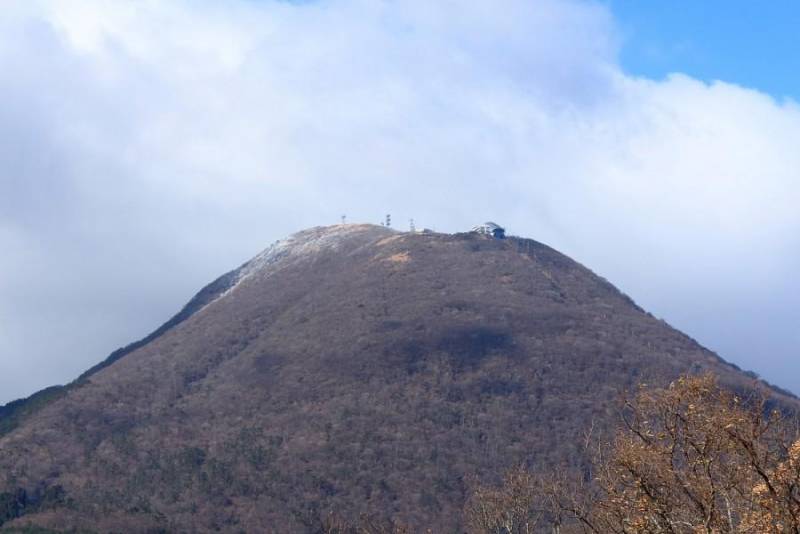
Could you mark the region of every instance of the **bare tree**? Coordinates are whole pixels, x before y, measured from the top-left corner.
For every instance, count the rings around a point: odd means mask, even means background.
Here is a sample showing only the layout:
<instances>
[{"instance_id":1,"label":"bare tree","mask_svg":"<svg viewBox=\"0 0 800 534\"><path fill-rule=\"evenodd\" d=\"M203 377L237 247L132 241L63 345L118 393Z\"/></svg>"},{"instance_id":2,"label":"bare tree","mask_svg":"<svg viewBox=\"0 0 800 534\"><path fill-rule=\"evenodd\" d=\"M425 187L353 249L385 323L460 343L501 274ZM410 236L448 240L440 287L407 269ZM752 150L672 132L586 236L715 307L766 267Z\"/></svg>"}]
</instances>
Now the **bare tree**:
<instances>
[{"instance_id":1,"label":"bare tree","mask_svg":"<svg viewBox=\"0 0 800 534\"><path fill-rule=\"evenodd\" d=\"M332 512L322 518L320 528L316 530L321 534L409 534L413 531L409 526L399 521L388 519L380 519L366 514L362 514L357 521L350 521L337 514Z\"/></svg>"},{"instance_id":2,"label":"bare tree","mask_svg":"<svg viewBox=\"0 0 800 534\"><path fill-rule=\"evenodd\" d=\"M540 498L543 493L539 478L521 466L506 473L503 482L499 487L477 486L465 508L465 518L470 528L475 531L496 534L529 534L534 532L543 514Z\"/></svg>"},{"instance_id":3,"label":"bare tree","mask_svg":"<svg viewBox=\"0 0 800 534\"><path fill-rule=\"evenodd\" d=\"M800 533L800 441L796 430L775 410L767 410L768 401L762 396L741 397L721 387L713 376L683 377L664 389L641 388L635 396L625 402L621 414L622 425L612 442L598 447L595 455L592 480L587 486L579 478L543 477L516 470L497 488L479 488L473 495L467 510L467 520L474 532L521 533L519 518L532 517L537 522L528 522L542 531L545 527L557 532L564 526L572 530L620 534L637 533ZM502 522L505 517L514 518L513 522ZM546 524L538 521L546 516Z\"/></svg>"}]
</instances>

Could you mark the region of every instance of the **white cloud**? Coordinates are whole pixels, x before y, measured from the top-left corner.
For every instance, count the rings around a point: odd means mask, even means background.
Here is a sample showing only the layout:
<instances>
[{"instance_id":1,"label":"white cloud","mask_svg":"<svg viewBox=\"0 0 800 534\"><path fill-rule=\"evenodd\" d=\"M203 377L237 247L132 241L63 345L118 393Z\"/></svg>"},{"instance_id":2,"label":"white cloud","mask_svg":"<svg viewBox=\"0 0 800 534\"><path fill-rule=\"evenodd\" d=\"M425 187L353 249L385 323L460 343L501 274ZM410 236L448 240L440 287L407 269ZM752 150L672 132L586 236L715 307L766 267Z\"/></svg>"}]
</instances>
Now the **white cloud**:
<instances>
[{"instance_id":1,"label":"white cloud","mask_svg":"<svg viewBox=\"0 0 800 534\"><path fill-rule=\"evenodd\" d=\"M800 183L797 178L800 111L794 102L777 102L760 92L720 82L708 85L678 74L658 82L626 76L616 61L618 38L612 16L599 4L567 1L456 2L333 0L297 4L273 1L193 2L64 0L6 2L0 21L0 248L13 252L2 266L0 311L6 343L0 346L0 401L55 381L69 380L112 349L155 327L203 284L285 234L305 226L336 222L342 212L354 220L376 221L386 212L446 231L460 230L485 219L499 219L514 231L550 243L608 277L645 305L745 367L754 368L779 384L800 390L800 381L792 379L797 285Z\"/></svg>"}]
</instances>

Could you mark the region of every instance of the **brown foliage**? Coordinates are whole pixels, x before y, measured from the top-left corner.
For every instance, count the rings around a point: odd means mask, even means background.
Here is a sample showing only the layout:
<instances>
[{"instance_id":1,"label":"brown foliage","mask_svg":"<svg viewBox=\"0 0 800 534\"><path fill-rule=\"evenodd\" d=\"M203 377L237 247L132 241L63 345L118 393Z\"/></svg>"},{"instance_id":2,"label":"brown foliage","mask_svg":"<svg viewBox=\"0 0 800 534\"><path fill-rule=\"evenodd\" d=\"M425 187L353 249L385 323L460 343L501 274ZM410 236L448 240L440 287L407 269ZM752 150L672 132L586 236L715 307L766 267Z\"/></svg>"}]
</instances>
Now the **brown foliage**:
<instances>
[{"instance_id":1,"label":"brown foliage","mask_svg":"<svg viewBox=\"0 0 800 534\"><path fill-rule=\"evenodd\" d=\"M499 518L511 513L519 515L518 504L523 502L529 511L541 510L541 502L548 502L563 513L556 521L549 521L557 529L565 521L573 529L606 533L800 533L800 441L795 430L777 410L767 411L765 398L744 399L720 387L712 375L683 377L664 389L641 388L636 396L623 404L621 429L607 449L598 446L591 483L587 486L578 481L569 486L563 478L559 483L542 484L542 476L516 473L499 488L489 490L482 488L475 492L466 513L475 532L522 532L518 530L485 528L490 522L477 523L475 510L489 509L484 515Z\"/></svg>"}]
</instances>

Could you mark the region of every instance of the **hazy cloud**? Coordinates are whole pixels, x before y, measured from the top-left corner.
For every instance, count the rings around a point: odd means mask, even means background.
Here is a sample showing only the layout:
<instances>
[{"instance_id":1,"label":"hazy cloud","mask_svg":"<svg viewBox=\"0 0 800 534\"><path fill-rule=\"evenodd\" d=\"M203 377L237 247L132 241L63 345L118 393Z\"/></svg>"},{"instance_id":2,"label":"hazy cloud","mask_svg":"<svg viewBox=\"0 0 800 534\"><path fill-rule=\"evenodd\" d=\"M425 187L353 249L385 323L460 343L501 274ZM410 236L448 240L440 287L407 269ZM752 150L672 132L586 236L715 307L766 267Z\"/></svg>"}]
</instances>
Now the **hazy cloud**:
<instances>
[{"instance_id":1,"label":"hazy cloud","mask_svg":"<svg viewBox=\"0 0 800 534\"><path fill-rule=\"evenodd\" d=\"M413 216L419 225L455 232L487 219L497 219L513 232L539 239L569 254L611 280L645 306L741 366L754 369L780 385L800 391L797 369L800 238L800 150L800 109L793 101L779 102L758 91L719 82L708 85L678 74L656 82L624 74L617 61L618 38L612 15L600 4L566 1L455 2L340 0L298 3L234 0L224 2L32 1L7 2L0 14L0 389L0 402L70 379L115 348L147 333L179 308L201 285L245 260L276 239L309 225L336 223L343 212L353 221L376 222L389 211L401 227Z\"/></svg>"}]
</instances>

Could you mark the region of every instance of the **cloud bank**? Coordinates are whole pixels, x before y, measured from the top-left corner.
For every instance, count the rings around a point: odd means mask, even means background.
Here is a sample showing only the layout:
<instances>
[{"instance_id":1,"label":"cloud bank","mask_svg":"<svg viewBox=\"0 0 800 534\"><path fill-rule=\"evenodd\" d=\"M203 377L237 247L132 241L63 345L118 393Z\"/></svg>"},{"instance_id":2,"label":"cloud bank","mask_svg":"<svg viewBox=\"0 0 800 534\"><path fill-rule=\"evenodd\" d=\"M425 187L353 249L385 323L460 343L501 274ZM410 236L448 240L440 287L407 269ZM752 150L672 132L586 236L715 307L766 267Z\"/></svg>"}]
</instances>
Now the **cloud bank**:
<instances>
[{"instance_id":1,"label":"cloud bank","mask_svg":"<svg viewBox=\"0 0 800 534\"><path fill-rule=\"evenodd\" d=\"M721 82L706 84L677 73L663 80L642 79L623 72L616 57L621 43L612 14L600 4L572 1L441 2L360 0L183 2L74 0L11 1L0 12L0 361L0 403L70 379L117 347L144 335L173 314L200 286L244 261L275 240L307 226L337 223L342 213L351 221L378 222L386 212L402 227L412 216L418 225L456 232L488 219L564 251L615 283L642 305L732 361L798 393L800 226L800 150L800 107L751 89Z\"/></svg>"}]
</instances>

